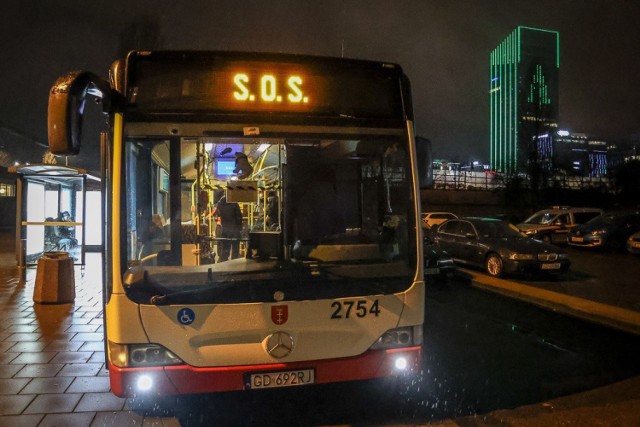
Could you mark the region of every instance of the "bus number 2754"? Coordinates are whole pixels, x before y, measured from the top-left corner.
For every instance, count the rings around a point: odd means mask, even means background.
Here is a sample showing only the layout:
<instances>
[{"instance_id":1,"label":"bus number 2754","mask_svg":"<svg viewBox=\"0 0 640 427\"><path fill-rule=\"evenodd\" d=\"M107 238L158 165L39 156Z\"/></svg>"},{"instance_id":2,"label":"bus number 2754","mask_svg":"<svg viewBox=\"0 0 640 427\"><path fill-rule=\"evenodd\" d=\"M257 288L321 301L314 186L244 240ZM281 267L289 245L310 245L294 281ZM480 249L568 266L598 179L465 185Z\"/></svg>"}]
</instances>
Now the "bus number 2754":
<instances>
[{"instance_id":1,"label":"bus number 2754","mask_svg":"<svg viewBox=\"0 0 640 427\"><path fill-rule=\"evenodd\" d=\"M346 301L334 301L331 305L333 312L330 319L347 319L353 316L361 318L371 315L378 317L380 313L379 303L377 299L372 302L367 300L348 300Z\"/></svg>"}]
</instances>

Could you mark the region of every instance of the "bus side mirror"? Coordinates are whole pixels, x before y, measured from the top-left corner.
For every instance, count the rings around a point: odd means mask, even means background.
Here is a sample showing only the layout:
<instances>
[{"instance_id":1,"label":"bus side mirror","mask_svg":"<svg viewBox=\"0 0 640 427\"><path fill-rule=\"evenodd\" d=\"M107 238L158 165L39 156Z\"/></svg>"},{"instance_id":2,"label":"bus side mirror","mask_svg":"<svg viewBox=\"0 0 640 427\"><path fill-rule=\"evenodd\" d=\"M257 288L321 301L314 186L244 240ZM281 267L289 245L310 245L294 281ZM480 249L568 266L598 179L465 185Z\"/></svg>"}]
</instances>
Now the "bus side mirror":
<instances>
[{"instance_id":1,"label":"bus side mirror","mask_svg":"<svg viewBox=\"0 0 640 427\"><path fill-rule=\"evenodd\" d=\"M76 71L59 78L52 87L49 95L48 110L48 138L50 150L53 154L66 155L78 154L80 149L82 124L85 102L88 94L102 97L105 113L111 106L110 98L112 91L108 82L89 72Z\"/></svg>"},{"instance_id":2,"label":"bus side mirror","mask_svg":"<svg viewBox=\"0 0 640 427\"><path fill-rule=\"evenodd\" d=\"M418 172L419 184L420 188L433 188L432 152L430 140L416 135L416 147Z\"/></svg>"}]
</instances>

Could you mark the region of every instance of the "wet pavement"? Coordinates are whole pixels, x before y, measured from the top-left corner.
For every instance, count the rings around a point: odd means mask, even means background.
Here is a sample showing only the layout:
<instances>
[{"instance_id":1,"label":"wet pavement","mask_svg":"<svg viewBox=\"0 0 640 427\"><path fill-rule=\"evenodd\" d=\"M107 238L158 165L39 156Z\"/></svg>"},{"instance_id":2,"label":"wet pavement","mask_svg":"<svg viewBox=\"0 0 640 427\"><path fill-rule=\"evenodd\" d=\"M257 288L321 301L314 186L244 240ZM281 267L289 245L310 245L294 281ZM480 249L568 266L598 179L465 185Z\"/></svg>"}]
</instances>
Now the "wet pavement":
<instances>
[{"instance_id":1,"label":"wet pavement","mask_svg":"<svg viewBox=\"0 0 640 427\"><path fill-rule=\"evenodd\" d=\"M108 375L104 362L103 321L101 288L102 262L99 254L87 253L85 267L75 266L76 301L66 304L38 304L33 302L36 268L19 269L16 264L12 231L0 231L0 426L176 426L180 424L175 417L147 416L142 412L132 409L132 401L114 396L110 391ZM524 426L573 425L640 425L640 378L632 378L603 388L511 410L495 411L489 414L436 422L435 425L452 426L518 425ZM554 311L577 306L584 312L604 309L593 300L588 304L565 295L551 295L499 281L487 280L477 274L473 281L475 285L506 294L519 294L521 299L552 299ZM633 329L640 325L637 312L606 306L602 317L624 315L616 321Z\"/></svg>"},{"instance_id":2,"label":"wet pavement","mask_svg":"<svg viewBox=\"0 0 640 427\"><path fill-rule=\"evenodd\" d=\"M104 360L102 297L101 292L102 262L99 254L87 253L85 267L75 266L76 295L74 303L64 304L37 304L33 302L36 268L18 269L16 265L13 242L8 231L0 234L0 426L117 426L140 425L176 426L180 424L173 418L147 417L130 409L128 400L116 397L110 391L109 379Z\"/></svg>"}]
</instances>

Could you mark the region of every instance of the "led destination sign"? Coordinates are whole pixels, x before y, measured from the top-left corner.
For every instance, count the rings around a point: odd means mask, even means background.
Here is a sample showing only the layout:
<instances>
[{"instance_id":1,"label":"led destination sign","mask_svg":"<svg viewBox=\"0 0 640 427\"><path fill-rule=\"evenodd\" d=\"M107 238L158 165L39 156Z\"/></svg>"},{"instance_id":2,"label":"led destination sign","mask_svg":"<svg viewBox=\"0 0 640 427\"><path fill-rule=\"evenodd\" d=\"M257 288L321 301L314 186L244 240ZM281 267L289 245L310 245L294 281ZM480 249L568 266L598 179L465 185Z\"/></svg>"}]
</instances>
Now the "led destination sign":
<instances>
[{"instance_id":1,"label":"led destination sign","mask_svg":"<svg viewBox=\"0 0 640 427\"><path fill-rule=\"evenodd\" d=\"M278 80L273 74L264 74L254 79L251 79L247 73L238 73L234 75L233 80L236 90L233 95L236 100L241 101L277 102L279 103L284 101L295 104L300 103L309 103L309 97L304 95L302 87L303 83L302 77L295 75L285 77L286 81L286 87L285 92L278 91ZM253 80L260 83L254 90L250 89ZM285 96L282 95L286 92Z\"/></svg>"},{"instance_id":2,"label":"led destination sign","mask_svg":"<svg viewBox=\"0 0 640 427\"><path fill-rule=\"evenodd\" d=\"M146 113L295 113L325 116L345 116L379 118L403 118L400 73L396 68L373 67L369 62L366 67L340 67L333 63L300 63L234 59L226 61L216 57L159 59L141 56L128 66L127 95L129 109Z\"/></svg>"}]
</instances>

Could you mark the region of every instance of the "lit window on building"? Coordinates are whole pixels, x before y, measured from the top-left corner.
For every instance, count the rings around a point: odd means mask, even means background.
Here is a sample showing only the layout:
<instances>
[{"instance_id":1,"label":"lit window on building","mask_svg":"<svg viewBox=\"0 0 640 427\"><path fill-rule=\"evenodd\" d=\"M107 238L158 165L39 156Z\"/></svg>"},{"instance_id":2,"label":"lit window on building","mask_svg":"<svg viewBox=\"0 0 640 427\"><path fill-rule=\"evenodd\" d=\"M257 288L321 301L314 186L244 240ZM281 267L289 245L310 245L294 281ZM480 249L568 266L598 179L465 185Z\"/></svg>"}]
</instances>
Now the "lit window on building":
<instances>
[{"instance_id":1,"label":"lit window on building","mask_svg":"<svg viewBox=\"0 0 640 427\"><path fill-rule=\"evenodd\" d=\"M10 184L0 183L0 197L15 197L15 186L14 184Z\"/></svg>"}]
</instances>

